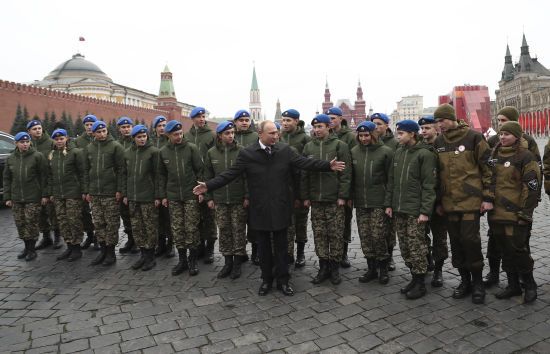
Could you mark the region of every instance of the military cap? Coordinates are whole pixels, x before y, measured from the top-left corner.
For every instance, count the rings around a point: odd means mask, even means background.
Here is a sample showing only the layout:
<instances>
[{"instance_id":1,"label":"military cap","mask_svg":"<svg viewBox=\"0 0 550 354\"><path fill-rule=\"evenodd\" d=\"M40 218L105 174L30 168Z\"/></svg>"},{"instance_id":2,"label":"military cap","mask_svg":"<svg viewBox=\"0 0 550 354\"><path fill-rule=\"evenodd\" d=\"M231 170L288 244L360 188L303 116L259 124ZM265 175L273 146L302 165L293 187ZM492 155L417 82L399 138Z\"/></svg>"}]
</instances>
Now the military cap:
<instances>
[{"instance_id":1,"label":"military cap","mask_svg":"<svg viewBox=\"0 0 550 354\"><path fill-rule=\"evenodd\" d=\"M94 124L92 126L92 132L96 132L98 129L102 129L107 127L106 123L98 120L99 121L94 122Z\"/></svg>"},{"instance_id":2,"label":"military cap","mask_svg":"<svg viewBox=\"0 0 550 354\"><path fill-rule=\"evenodd\" d=\"M342 110L338 107L330 107L325 113L325 114L330 115L342 116L343 114Z\"/></svg>"},{"instance_id":3,"label":"military cap","mask_svg":"<svg viewBox=\"0 0 550 354\"><path fill-rule=\"evenodd\" d=\"M279 130L281 129L281 126L278 122L274 122L275 125L278 131Z\"/></svg>"},{"instance_id":4,"label":"military cap","mask_svg":"<svg viewBox=\"0 0 550 354\"><path fill-rule=\"evenodd\" d=\"M331 124L331 120L329 116L325 114L317 114L313 119L311 123L311 125L316 125L314 124L322 123Z\"/></svg>"},{"instance_id":5,"label":"military cap","mask_svg":"<svg viewBox=\"0 0 550 354\"><path fill-rule=\"evenodd\" d=\"M216 128L216 133L221 133L232 128L234 128L234 123L230 121L226 121L219 123L217 127Z\"/></svg>"},{"instance_id":6,"label":"military cap","mask_svg":"<svg viewBox=\"0 0 550 354\"><path fill-rule=\"evenodd\" d=\"M503 108L497 113L497 117L498 115L502 115L506 117L511 121L518 121L519 117L519 112L515 107L509 106L507 106Z\"/></svg>"},{"instance_id":7,"label":"military cap","mask_svg":"<svg viewBox=\"0 0 550 354\"><path fill-rule=\"evenodd\" d=\"M434 113L434 117L436 120L439 119L447 119L455 121L457 120L455 110L450 104L446 103L441 105L436 109Z\"/></svg>"},{"instance_id":8,"label":"military cap","mask_svg":"<svg viewBox=\"0 0 550 354\"><path fill-rule=\"evenodd\" d=\"M236 112L234 116L234 120L236 120L243 117L250 117L250 113L248 111L244 110L240 110Z\"/></svg>"},{"instance_id":9,"label":"military cap","mask_svg":"<svg viewBox=\"0 0 550 354\"><path fill-rule=\"evenodd\" d=\"M41 121L39 120L30 120L32 121L28 122L26 126L27 130L28 130L37 125L42 125Z\"/></svg>"},{"instance_id":10,"label":"military cap","mask_svg":"<svg viewBox=\"0 0 550 354\"><path fill-rule=\"evenodd\" d=\"M413 120L403 120L401 121L396 123L396 129L399 130L407 132L412 132L416 133L418 132L420 128L417 122Z\"/></svg>"},{"instance_id":11,"label":"military cap","mask_svg":"<svg viewBox=\"0 0 550 354\"><path fill-rule=\"evenodd\" d=\"M199 115L205 114L206 110L205 108L201 107L196 107L191 111L190 115L190 119L191 117L192 119Z\"/></svg>"},{"instance_id":12,"label":"military cap","mask_svg":"<svg viewBox=\"0 0 550 354\"><path fill-rule=\"evenodd\" d=\"M175 120L172 120L168 122L165 128L165 132L168 133L170 133L181 130L182 129L182 125L179 121Z\"/></svg>"},{"instance_id":13,"label":"military cap","mask_svg":"<svg viewBox=\"0 0 550 354\"><path fill-rule=\"evenodd\" d=\"M29 134L25 132L19 132L15 135L14 140L17 142L23 140L31 140L31 138Z\"/></svg>"},{"instance_id":14,"label":"military cap","mask_svg":"<svg viewBox=\"0 0 550 354\"><path fill-rule=\"evenodd\" d=\"M89 123L89 122L93 123L97 121L97 117L95 115L89 114L87 115L83 118L83 123Z\"/></svg>"},{"instance_id":15,"label":"military cap","mask_svg":"<svg viewBox=\"0 0 550 354\"><path fill-rule=\"evenodd\" d=\"M523 131L521 126L518 122L514 121L508 121L501 126L500 129L501 133L503 131L509 132L517 138L521 138L523 134Z\"/></svg>"},{"instance_id":16,"label":"military cap","mask_svg":"<svg viewBox=\"0 0 550 354\"><path fill-rule=\"evenodd\" d=\"M434 117L430 115L428 116L424 116L421 118L420 118L418 122L419 126L427 125L428 124L432 124L436 123Z\"/></svg>"},{"instance_id":17,"label":"military cap","mask_svg":"<svg viewBox=\"0 0 550 354\"><path fill-rule=\"evenodd\" d=\"M371 132L375 130L376 126L373 122L367 121L363 121L357 126L356 131L359 132Z\"/></svg>"},{"instance_id":18,"label":"military cap","mask_svg":"<svg viewBox=\"0 0 550 354\"><path fill-rule=\"evenodd\" d=\"M167 118L161 115L160 115L156 117L155 117L153 121L153 128L156 128L157 126L160 122L167 121Z\"/></svg>"},{"instance_id":19,"label":"military cap","mask_svg":"<svg viewBox=\"0 0 550 354\"><path fill-rule=\"evenodd\" d=\"M383 121L384 121L385 124L389 124L390 120L390 119L386 114L382 113L374 113L370 118L371 122L375 119L379 119Z\"/></svg>"},{"instance_id":20,"label":"military cap","mask_svg":"<svg viewBox=\"0 0 550 354\"><path fill-rule=\"evenodd\" d=\"M54 130L51 136L52 139L55 139L57 137L63 136L67 137L67 131L64 129L59 128L59 129Z\"/></svg>"},{"instance_id":21,"label":"military cap","mask_svg":"<svg viewBox=\"0 0 550 354\"><path fill-rule=\"evenodd\" d=\"M143 125L139 124L133 127L131 132L131 136L134 137L138 134L147 133L148 131L147 127Z\"/></svg>"},{"instance_id":22,"label":"military cap","mask_svg":"<svg viewBox=\"0 0 550 354\"><path fill-rule=\"evenodd\" d=\"M300 117L300 113L296 110L294 109L291 109L284 111L282 114L283 117L287 117L295 119L299 119Z\"/></svg>"},{"instance_id":23,"label":"military cap","mask_svg":"<svg viewBox=\"0 0 550 354\"><path fill-rule=\"evenodd\" d=\"M118 119L117 124L118 126L125 125L133 125L133 122L131 118L127 117L122 117Z\"/></svg>"}]
</instances>

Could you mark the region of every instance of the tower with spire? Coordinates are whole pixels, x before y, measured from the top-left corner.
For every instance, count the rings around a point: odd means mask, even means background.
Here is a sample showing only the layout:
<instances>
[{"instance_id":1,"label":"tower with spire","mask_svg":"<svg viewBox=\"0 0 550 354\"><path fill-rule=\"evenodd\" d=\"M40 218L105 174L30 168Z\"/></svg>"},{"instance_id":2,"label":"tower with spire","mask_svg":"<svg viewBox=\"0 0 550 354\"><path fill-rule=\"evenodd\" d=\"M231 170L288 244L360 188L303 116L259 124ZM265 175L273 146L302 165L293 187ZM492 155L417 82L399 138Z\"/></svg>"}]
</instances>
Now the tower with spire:
<instances>
[{"instance_id":1,"label":"tower with spire","mask_svg":"<svg viewBox=\"0 0 550 354\"><path fill-rule=\"evenodd\" d=\"M512 57L510 51L509 46L507 43L506 50L505 61L504 68L502 72L502 75L501 80L508 81L512 80L514 77L515 71L514 66L512 62Z\"/></svg>"},{"instance_id":2,"label":"tower with spire","mask_svg":"<svg viewBox=\"0 0 550 354\"><path fill-rule=\"evenodd\" d=\"M333 102L331 102L331 95L328 83L328 77L326 80L324 95L324 101L322 104L322 112L326 112L329 108L333 107Z\"/></svg>"},{"instance_id":3,"label":"tower with spire","mask_svg":"<svg viewBox=\"0 0 550 354\"><path fill-rule=\"evenodd\" d=\"M261 115L261 110L260 91L258 86L255 68L254 64L253 69L252 82L250 92L250 98L249 107L252 120L256 122L263 120L262 113Z\"/></svg>"},{"instance_id":4,"label":"tower with spire","mask_svg":"<svg viewBox=\"0 0 550 354\"><path fill-rule=\"evenodd\" d=\"M355 125L357 125L362 122L367 118L366 113L366 103L364 99L363 98L363 93L361 85L360 78L358 81L358 85L356 93L357 98L354 105L355 111L354 117Z\"/></svg>"},{"instance_id":5,"label":"tower with spire","mask_svg":"<svg viewBox=\"0 0 550 354\"><path fill-rule=\"evenodd\" d=\"M281 107L279 99L277 99L276 108L276 110L274 120L275 122L279 122L279 124L282 120L282 114Z\"/></svg>"},{"instance_id":6,"label":"tower with spire","mask_svg":"<svg viewBox=\"0 0 550 354\"><path fill-rule=\"evenodd\" d=\"M161 80L158 98L157 99L157 106L154 107L157 109L161 109L169 112L168 119L178 119L181 117L182 109L178 104L175 92L173 81L172 73L166 64L164 69L161 73Z\"/></svg>"}]
</instances>

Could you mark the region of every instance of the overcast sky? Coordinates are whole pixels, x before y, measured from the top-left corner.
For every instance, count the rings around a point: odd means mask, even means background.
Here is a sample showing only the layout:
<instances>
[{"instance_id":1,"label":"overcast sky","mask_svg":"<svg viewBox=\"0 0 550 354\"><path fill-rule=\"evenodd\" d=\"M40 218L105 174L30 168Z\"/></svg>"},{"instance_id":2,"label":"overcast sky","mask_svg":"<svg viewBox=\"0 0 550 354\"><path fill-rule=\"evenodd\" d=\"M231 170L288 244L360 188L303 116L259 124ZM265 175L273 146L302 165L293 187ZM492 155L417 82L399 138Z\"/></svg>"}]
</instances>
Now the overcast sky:
<instances>
[{"instance_id":1,"label":"overcast sky","mask_svg":"<svg viewBox=\"0 0 550 354\"><path fill-rule=\"evenodd\" d=\"M522 35L524 30L532 56L537 55L544 66L550 67L549 27L550 1L346 1L299 1L295 0L259 1L30 1L20 0L2 2L0 79L19 82L29 82L42 78L77 51L79 35L86 38L81 50L88 60L96 64L117 83L157 94L160 82L160 72L167 63L173 73L177 98L181 101L206 107L215 117L231 116L239 109L248 107L253 61L256 65L263 112L269 120L274 116L277 98L281 101L282 109L297 108L308 121L321 106L327 76L333 102L341 98L355 99L357 82L360 77L366 102L376 111L391 113L402 96L417 94L424 95L424 107L436 105L438 95L448 93L455 85L470 84L488 85L492 100L503 68L506 44L509 43L514 62L519 58Z\"/></svg>"}]
</instances>

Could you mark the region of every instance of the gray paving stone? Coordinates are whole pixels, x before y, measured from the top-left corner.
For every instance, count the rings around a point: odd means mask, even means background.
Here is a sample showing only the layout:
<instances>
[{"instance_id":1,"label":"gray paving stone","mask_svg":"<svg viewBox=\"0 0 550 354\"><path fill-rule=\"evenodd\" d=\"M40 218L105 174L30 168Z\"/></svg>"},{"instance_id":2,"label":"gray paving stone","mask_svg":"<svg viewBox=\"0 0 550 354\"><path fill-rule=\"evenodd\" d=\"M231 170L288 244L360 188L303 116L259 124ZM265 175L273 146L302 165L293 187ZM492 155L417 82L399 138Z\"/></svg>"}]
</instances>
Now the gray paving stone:
<instances>
[{"instance_id":1,"label":"gray paving stone","mask_svg":"<svg viewBox=\"0 0 550 354\"><path fill-rule=\"evenodd\" d=\"M208 344L208 339L204 336L200 336L198 337L197 337L175 341L171 343L175 350L177 351L181 351L194 348L198 348L204 345Z\"/></svg>"},{"instance_id":2,"label":"gray paving stone","mask_svg":"<svg viewBox=\"0 0 550 354\"><path fill-rule=\"evenodd\" d=\"M82 351L88 349L89 347L88 339L81 339L66 343L62 343L59 348L60 353L72 353Z\"/></svg>"},{"instance_id":3,"label":"gray paving stone","mask_svg":"<svg viewBox=\"0 0 550 354\"><path fill-rule=\"evenodd\" d=\"M310 353L317 352L321 349L312 341L307 341L309 342L306 342L294 345L287 348L284 350L288 353L298 354L301 353Z\"/></svg>"},{"instance_id":4,"label":"gray paving stone","mask_svg":"<svg viewBox=\"0 0 550 354\"><path fill-rule=\"evenodd\" d=\"M113 344L117 344L121 342L121 337L119 333L114 333L110 334L107 334L94 337L90 339L90 347L93 349L99 348L107 346L112 346Z\"/></svg>"},{"instance_id":5,"label":"gray paving stone","mask_svg":"<svg viewBox=\"0 0 550 354\"><path fill-rule=\"evenodd\" d=\"M135 351L151 347L156 346L155 340L150 336L146 336L148 337L142 337L137 339L133 339L125 342L122 342L120 345L122 352L128 352Z\"/></svg>"},{"instance_id":6,"label":"gray paving stone","mask_svg":"<svg viewBox=\"0 0 550 354\"><path fill-rule=\"evenodd\" d=\"M93 328L89 328L75 331L67 332L61 334L61 339L62 343L65 343L77 340L78 339L89 338L97 336L99 334L99 330L95 327L91 327Z\"/></svg>"},{"instance_id":7,"label":"gray paving stone","mask_svg":"<svg viewBox=\"0 0 550 354\"><path fill-rule=\"evenodd\" d=\"M249 333L245 335L240 337L233 338L231 339L235 345L236 347L240 347L250 345L252 344L259 343L266 340L266 337L259 333Z\"/></svg>"}]
</instances>

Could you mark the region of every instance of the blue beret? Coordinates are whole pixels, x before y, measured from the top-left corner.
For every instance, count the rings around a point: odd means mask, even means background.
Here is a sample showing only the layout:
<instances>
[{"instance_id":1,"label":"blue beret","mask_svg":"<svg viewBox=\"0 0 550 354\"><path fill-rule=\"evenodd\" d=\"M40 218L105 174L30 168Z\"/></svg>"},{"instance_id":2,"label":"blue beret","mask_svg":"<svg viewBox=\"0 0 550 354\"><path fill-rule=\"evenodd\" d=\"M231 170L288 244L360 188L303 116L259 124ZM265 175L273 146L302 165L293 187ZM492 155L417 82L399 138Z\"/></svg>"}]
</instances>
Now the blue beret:
<instances>
[{"instance_id":1,"label":"blue beret","mask_svg":"<svg viewBox=\"0 0 550 354\"><path fill-rule=\"evenodd\" d=\"M122 117L118 119L117 124L118 126L123 125L130 124L128 125L133 125L133 122L131 118L127 117Z\"/></svg>"},{"instance_id":2,"label":"blue beret","mask_svg":"<svg viewBox=\"0 0 550 354\"><path fill-rule=\"evenodd\" d=\"M31 140L31 138L29 134L25 132L19 132L15 135L14 140L17 142L23 140Z\"/></svg>"},{"instance_id":3,"label":"blue beret","mask_svg":"<svg viewBox=\"0 0 550 354\"><path fill-rule=\"evenodd\" d=\"M275 125L278 131L279 130L281 129L281 126L278 122L274 122Z\"/></svg>"},{"instance_id":4,"label":"blue beret","mask_svg":"<svg viewBox=\"0 0 550 354\"><path fill-rule=\"evenodd\" d=\"M153 121L153 128L156 128L157 126L160 122L167 121L167 118L161 115L160 115L156 117L155 117Z\"/></svg>"},{"instance_id":5,"label":"blue beret","mask_svg":"<svg viewBox=\"0 0 550 354\"><path fill-rule=\"evenodd\" d=\"M38 120L30 120L32 121L28 122L26 126L27 130L28 130L37 125L42 125L42 123Z\"/></svg>"},{"instance_id":6,"label":"blue beret","mask_svg":"<svg viewBox=\"0 0 550 354\"><path fill-rule=\"evenodd\" d=\"M138 134L147 133L148 131L147 127L143 125L139 124L133 127L131 132L131 136L134 137Z\"/></svg>"},{"instance_id":7,"label":"blue beret","mask_svg":"<svg viewBox=\"0 0 550 354\"><path fill-rule=\"evenodd\" d=\"M232 128L234 128L234 123L230 121L223 121L225 122L221 122L216 128L216 133L221 133L226 130L228 130Z\"/></svg>"},{"instance_id":8,"label":"blue beret","mask_svg":"<svg viewBox=\"0 0 550 354\"><path fill-rule=\"evenodd\" d=\"M98 120L99 121L94 122L94 124L92 126L92 132L96 132L98 129L102 129L107 127L106 123Z\"/></svg>"},{"instance_id":9,"label":"blue beret","mask_svg":"<svg viewBox=\"0 0 550 354\"><path fill-rule=\"evenodd\" d=\"M431 115L427 115L429 116L423 116L418 122L419 126L425 125L428 124L432 124L436 123L434 117Z\"/></svg>"},{"instance_id":10,"label":"blue beret","mask_svg":"<svg viewBox=\"0 0 550 354\"><path fill-rule=\"evenodd\" d=\"M396 123L396 129L399 130L407 132L413 132L417 133L418 132L420 128L417 122L413 120L403 120L401 121Z\"/></svg>"},{"instance_id":11,"label":"blue beret","mask_svg":"<svg viewBox=\"0 0 550 354\"><path fill-rule=\"evenodd\" d=\"M329 116L325 114L319 114L315 116L311 123L311 125L314 125L318 123L322 123L331 124L331 120Z\"/></svg>"},{"instance_id":12,"label":"blue beret","mask_svg":"<svg viewBox=\"0 0 550 354\"><path fill-rule=\"evenodd\" d=\"M89 122L93 123L97 121L97 117L95 115L89 114L87 115L83 118L83 123L89 123Z\"/></svg>"},{"instance_id":13,"label":"blue beret","mask_svg":"<svg viewBox=\"0 0 550 354\"><path fill-rule=\"evenodd\" d=\"M250 113L248 111L244 110L240 110L236 112L234 116L234 120L236 120L243 117L250 117Z\"/></svg>"},{"instance_id":14,"label":"blue beret","mask_svg":"<svg viewBox=\"0 0 550 354\"><path fill-rule=\"evenodd\" d=\"M357 126L356 131L359 132L371 132L375 130L376 126L373 122L369 121L363 121Z\"/></svg>"},{"instance_id":15,"label":"blue beret","mask_svg":"<svg viewBox=\"0 0 550 354\"><path fill-rule=\"evenodd\" d=\"M206 110L205 108L201 107L196 107L191 111L190 116L190 118L194 118L198 115L203 114L205 114Z\"/></svg>"},{"instance_id":16,"label":"blue beret","mask_svg":"<svg viewBox=\"0 0 550 354\"><path fill-rule=\"evenodd\" d=\"M165 132L167 133L171 133L182 129L182 125L179 121L175 120L172 120L168 122L165 128Z\"/></svg>"},{"instance_id":17,"label":"blue beret","mask_svg":"<svg viewBox=\"0 0 550 354\"><path fill-rule=\"evenodd\" d=\"M343 114L342 110L338 107L330 107L325 113L328 115L333 115L342 116Z\"/></svg>"},{"instance_id":18,"label":"blue beret","mask_svg":"<svg viewBox=\"0 0 550 354\"><path fill-rule=\"evenodd\" d=\"M294 119L298 119L300 118L300 114L297 110L293 109L291 109L284 111L282 114L283 117L289 117Z\"/></svg>"},{"instance_id":19,"label":"blue beret","mask_svg":"<svg viewBox=\"0 0 550 354\"><path fill-rule=\"evenodd\" d=\"M64 136L66 137L68 135L66 130L64 129L59 128L59 129L54 130L51 136L52 139L55 139L57 137Z\"/></svg>"},{"instance_id":20,"label":"blue beret","mask_svg":"<svg viewBox=\"0 0 550 354\"><path fill-rule=\"evenodd\" d=\"M375 119L379 119L383 121L387 124L389 124L390 120L390 119L386 114L382 113L374 113L370 118L372 122Z\"/></svg>"}]
</instances>

